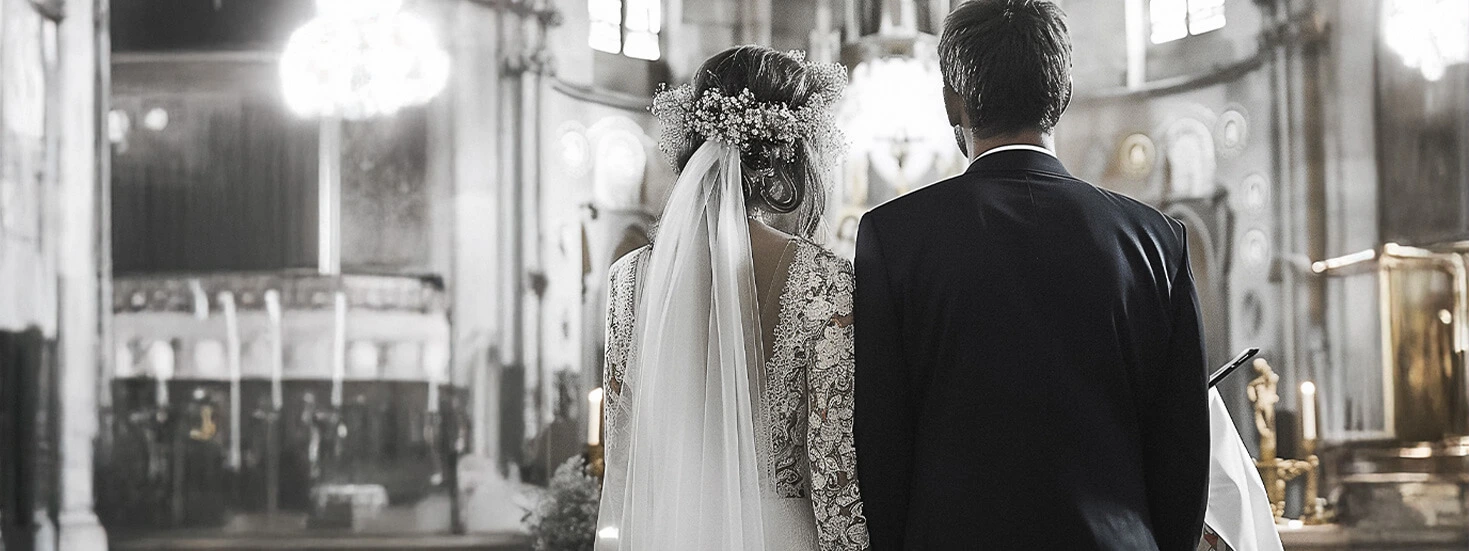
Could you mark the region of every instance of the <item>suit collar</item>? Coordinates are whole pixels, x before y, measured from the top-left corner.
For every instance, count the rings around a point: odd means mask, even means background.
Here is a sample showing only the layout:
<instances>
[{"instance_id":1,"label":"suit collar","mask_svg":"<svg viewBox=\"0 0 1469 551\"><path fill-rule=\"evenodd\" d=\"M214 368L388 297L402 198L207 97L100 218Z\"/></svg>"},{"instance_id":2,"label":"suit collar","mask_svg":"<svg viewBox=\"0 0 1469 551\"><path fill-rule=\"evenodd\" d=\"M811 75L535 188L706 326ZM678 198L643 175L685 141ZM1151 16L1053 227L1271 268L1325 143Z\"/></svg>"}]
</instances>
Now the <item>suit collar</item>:
<instances>
[{"instance_id":1,"label":"suit collar","mask_svg":"<svg viewBox=\"0 0 1469 551\"><path fill-rule=\"evenodd\" d=\"M1025 148L1006 149L988 152L972 162L966 173L1025 170L1045 172L1071 177L1058 158L1048 152L1043 152Z\"/></svg>"}]
</instances>

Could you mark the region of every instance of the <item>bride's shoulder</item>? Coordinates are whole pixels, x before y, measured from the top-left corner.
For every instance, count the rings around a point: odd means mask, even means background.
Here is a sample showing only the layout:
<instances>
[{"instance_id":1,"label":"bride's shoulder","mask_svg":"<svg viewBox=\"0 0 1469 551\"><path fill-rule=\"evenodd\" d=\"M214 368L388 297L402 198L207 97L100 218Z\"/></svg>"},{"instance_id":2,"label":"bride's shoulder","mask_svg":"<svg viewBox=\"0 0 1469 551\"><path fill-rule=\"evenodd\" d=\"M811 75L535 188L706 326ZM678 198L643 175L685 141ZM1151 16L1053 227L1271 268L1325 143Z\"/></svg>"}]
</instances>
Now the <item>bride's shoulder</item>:
<instances>
[{"instance_id":1,"label":"bride's shoulder","mask_svg":"<svg viewBox=\"0 0 1469 551\"><path fill-rule=\"evenodd\" d=\"M614 262L609 270L610 278L615 281L633 278L638 266L648 254L651 250L651 245L645 245L625 254Z\"/></svg>"},{"instance_id":2,"label":"bride's shoulder","mask_svg":"<svg viewBox=\"0 0 1469 551\"><path fill-rule=\"evenodd\" d=\"M851 262L819 244L804 238L797 238L796 242L800 254L798 258L805 259L812 269L820 275L830 279L850 281L853 277L853 268Z\"/></svg>"},{"instance_id":3,"label":"bride's shoulder","mask_svg":"<svg viewBox=\"0 0 1469 551\"><path fill-rule=\"evenodd\" d=\"M607 270L607 279L610 279L614 289L621 288L632 288L632 284L638 279L638 267L648 255L648 251L652 251L652 245L643 245L625 254Z\"/></svg>"},{"instance_id":4,"label":"bride's shoulder","mask_svg":"<svg viewBox=\"0 0 1469 551\"><path fill-rule=\"evenodd\" d=\"M805 269L792 271L795 288L803 290L797 293L807 304L802 310L808 313L820 313L811 319L828 319L833 320L846 319L852 313L855 288L855 280L852 263L820 245L805 239L799 239L797 262L802 263Z\"/></svg>"}]
</instances>

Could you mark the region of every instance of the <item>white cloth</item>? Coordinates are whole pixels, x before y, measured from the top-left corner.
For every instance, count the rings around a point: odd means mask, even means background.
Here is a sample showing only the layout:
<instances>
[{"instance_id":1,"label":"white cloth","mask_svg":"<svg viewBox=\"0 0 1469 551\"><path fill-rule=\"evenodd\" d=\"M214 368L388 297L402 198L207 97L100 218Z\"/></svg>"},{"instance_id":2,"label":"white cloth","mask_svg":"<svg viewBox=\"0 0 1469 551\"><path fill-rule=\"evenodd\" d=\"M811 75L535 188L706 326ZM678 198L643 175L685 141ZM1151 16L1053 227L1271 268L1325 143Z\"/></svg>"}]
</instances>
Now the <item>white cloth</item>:
<instances>
[{"instance_id":1,"label":"white cloth","mask_svg":"<svg viewBox=\"0 0 1469 551\"><path fill-rule=\"evenodd\" d=\"M1208 496L1205 521L1234 551L1282 551L1282 545L1266 491L1253 458L1249 454L1217 389L1209 391L1211 453Z\"/></svg>"},{"instance_id":2,"label":"white cloth","mask_svg":"<svg viewBox=\"0 0 1469 551\"><path fill-rule=\"evenodd\" d=\"M710 140L698 148L675 183L643 272L636 308L636 334L627 372L624 402L633 404L624 437L626 461L608 462L598 520L597 550L675 551L682 550L765 551L764 505L760 492L760 465L757 459L751 374L762 364L761 335L742 183L740 153L736 148Z\"/></svg>"}]
</instances>

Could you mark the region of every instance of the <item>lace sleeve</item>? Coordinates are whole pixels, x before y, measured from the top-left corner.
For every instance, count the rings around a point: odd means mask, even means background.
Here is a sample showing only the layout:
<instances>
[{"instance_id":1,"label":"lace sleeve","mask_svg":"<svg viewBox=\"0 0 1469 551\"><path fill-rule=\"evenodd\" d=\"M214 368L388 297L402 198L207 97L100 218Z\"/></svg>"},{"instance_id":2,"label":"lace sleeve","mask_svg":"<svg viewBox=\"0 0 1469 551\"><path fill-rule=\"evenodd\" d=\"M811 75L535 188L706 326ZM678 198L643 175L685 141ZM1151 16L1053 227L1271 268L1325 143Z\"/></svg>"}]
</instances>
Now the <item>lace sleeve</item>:
<instances>
[{"instance_id":1,"label":"lace sleeve","mask_svg":"<svg viewBox=\"0 0 1469 551\"><path fill-rule=\"evenodd\" d=\"M627 364L633 338L632 332L634 319L637 267L645 249L641 249L627 255L613 265L610 271L608 289L605 366L603 372L605 430L610 444L613 434L621 425L618 412L622 411Z\"/></svg>"},{"instance_id":2,"label":"lace sleeve","mask_svg":"<svg viewBox=\"0 0 1469 551\"><path fill-rule=\"evenodd\" d=\"M868 533L859 493L853 432L853 395L854 365L852 300L853 278L849 266L842 270L840 264L828 279L833 312L818 338L815 358L808 376L810 386L807 449L811 475L811 496L816 517L821 549L861 550L869 547Z\"/></svg>"}]
</instances>

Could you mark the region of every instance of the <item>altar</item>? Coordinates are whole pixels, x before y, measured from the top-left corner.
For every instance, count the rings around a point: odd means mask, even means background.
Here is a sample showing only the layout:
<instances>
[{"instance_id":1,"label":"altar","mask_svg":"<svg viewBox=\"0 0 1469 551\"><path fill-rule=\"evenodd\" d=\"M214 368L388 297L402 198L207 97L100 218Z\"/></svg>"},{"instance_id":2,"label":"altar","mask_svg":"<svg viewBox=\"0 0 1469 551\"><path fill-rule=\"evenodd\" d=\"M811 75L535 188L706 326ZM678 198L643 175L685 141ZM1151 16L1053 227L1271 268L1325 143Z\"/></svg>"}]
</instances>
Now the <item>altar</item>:
<instances>
[{"instance_id":1,"label":"altar","mask_svg":"<svg viewBox=\"0 0 1469 551\"><path fill-rule=\"evenodd\" d=\"M1332 523L1307 526L1289 524L1280 532L1289 549L1463 549L1469 545L1469 387L1466 383L1465 355L1469 337L1469 269L1469 242L1446 242L1414 247L1390 243L1378 248L1313 263L1312 271L1326 278L1374 278L1377 283L1376 299L1382 344L1380 381L1384 422L1381 432L1366 437L1322 443L1317 472L1313 474L1327 490L1331 511L1321 517Z\"/></svg>"},{"instance_id":2,"label":"altar","mask_svg":"<svg viewBox=\"0 0 1469 551\"><path fill-rule=\"evenodd\" d=\"M457 515L456 460L468 447L467 392L450 377L447 305L442 285L433 278L342 275L237 273L202 276L135 276L115 280L113 372L103 381L97 513L120 533L214 528L229 533L349 532L394 534L448 532Z\"/></svg>"}]
</instances>

